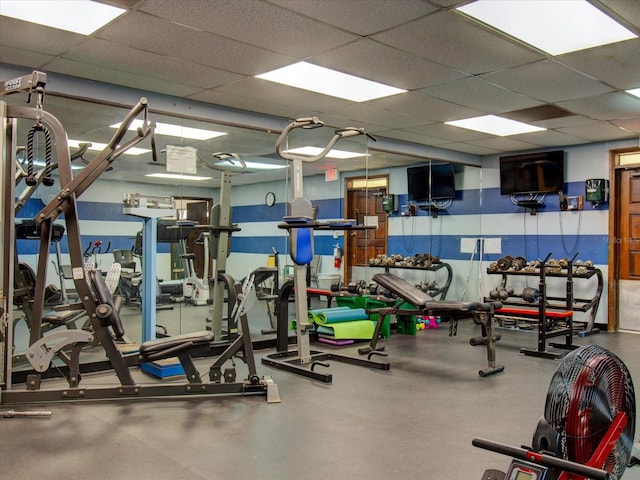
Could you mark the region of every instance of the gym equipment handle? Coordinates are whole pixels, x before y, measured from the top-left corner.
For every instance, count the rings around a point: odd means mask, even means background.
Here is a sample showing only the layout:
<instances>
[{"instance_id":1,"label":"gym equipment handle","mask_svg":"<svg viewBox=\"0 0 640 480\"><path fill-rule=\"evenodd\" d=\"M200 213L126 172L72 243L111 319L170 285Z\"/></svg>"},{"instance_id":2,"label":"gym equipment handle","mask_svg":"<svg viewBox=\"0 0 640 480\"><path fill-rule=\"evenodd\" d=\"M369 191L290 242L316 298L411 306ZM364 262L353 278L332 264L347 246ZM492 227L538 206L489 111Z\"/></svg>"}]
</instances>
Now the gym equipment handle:
<instances>
[{"instance_id":1,"label":"gym equipment handle","mask_svg":"<svg viewBox=\"0 0 640 480\"><path fill-rule=\"evenodd\" d=\"M115 150L122 140L129 128L132 123L140 113L148 107L148 102L146 98L142 97L137 104L129 112L121 123L108 145L109 149Z\"/></svg>"},{"instance_id":2,"label":"gym equipment handle","mask_svg":"<svg viewBox=\"0 0 640 480\"><path fill-rule=\"evenodd\" d=\"M497 442L479 438L475 438L471 441L474 446L502 454L548 467L555 468L571 473L593 479L600 480L608 480L608 472L595 468L558 458L550 455L542 454L522 448L515 447Z\"/></svg>"}]
</instances>

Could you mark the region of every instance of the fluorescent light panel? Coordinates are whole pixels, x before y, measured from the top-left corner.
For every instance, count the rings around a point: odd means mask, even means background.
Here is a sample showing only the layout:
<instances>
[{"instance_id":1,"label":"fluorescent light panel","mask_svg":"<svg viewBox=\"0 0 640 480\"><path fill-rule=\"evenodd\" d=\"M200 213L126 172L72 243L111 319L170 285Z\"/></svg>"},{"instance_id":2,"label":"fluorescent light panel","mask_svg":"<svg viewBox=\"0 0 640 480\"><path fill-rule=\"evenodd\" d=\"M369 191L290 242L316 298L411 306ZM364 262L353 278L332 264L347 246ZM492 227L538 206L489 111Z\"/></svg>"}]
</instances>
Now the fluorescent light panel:
<instances>
[{"instance_id":1,"label":"fluorescent light panel","mask_svg":"<svg viewBox=\"0 0 640 480\"><path fill-rule=\"evenodd\" d=\"M640 88L636 88L636 89L627 90L627 94L628 93L635 96L640 98Z\"/></svg>"},{"instance_id":2,"label":"fluorescent light panel","mask_svg":"<svg viewBox=\"0 0 640 480\"><path fill-rule=\"evenodd\" d=\"M542 131L546 130L545 128L537 127L520 122L493 115L476 117L448 122L445 124L499 136L505 136Z\"/></svg>"},{"instance_id":3,"label":"fluorescent light panel","mask_svg":"<svg viewBox=\"0 0 640 480\"><path fill-rule=\"evenodd\" d=\"M1 15L58 29L86 35L90 35L125 12L123 9L92 1L84 0L58 0L54 1L48 0L2 0L0 8Z\"/></svg>"},{"instance_id":4,"label":"fluorescent light panel","mask_svg":"<svg viewBox=\"0 0 640 480\"><path fill-rule=\"evenodd\" d=\"M585 0L476 0L478 1L456 8L460 11L552 55L558 55L630 39L638 37Z\"/></svg>"},{"instance_id":5,"label":"fluorescent light panel","mask_svg":"<svg viewBox=\"0 0 640 480\"><path fill-rule=\"evenodd\" d=\"M299 62L288 66L258 75L258 78L310 91L357 102L361 102L407 92L404 90L389 86L312 64L305 62Z\"/></svg>"},{"instance_id":6,"label":"fluorescent light panel","mask_svg":"<svg viewBox=\"0 0 640 480\"><path fill-rule=\"evenodd\" d=\"M288 153L290 153L308 156L315 156L321 153L325 149L311 146L305 146L287 150ZM326 156L328 158L345 159L361 157L366 155L363 153L358 153L332 149Z\"/></svg>"},{"instance_id":7,"label":"fluorescent light panel","mask_svg":"<svg viewBox=\"0 0 640 480\"><path fill-rule=\"evenodd\" d=\"M39 160L35 160L34 162L34 166L41 167L46 167L46 162ZM84 168L84 165L72 164L71 166L71 170L80 170Z\"/></svg>"},{"instance_id":8,"label":"fluorescent light panel","mask_svg":"<svg viewBox=\"0 0 640 480\"><path fill-rule=\"evenodd\" d=\"M75 140L69 139L68 142L68 146L74 148L79 148L81 143L90 143L91 145L87 150L96 151L100 151L104 150L107 146L107 144L88 141ZM151 152L151 149L146 149L134 147L131 147L124 152L125 155L132 155L136 156Z\"/></svg>"},{"instance_id":9,"label":"fluorescent light panel","mask_svg":"<svg viewBox=\"0 0 640 480\"><path fill-rule=\"evenodd\" d=\"M207 140L225 135L228 133L195 128L172 124L162 123L156 123L155 130L155 134L169 136L192 139L199 140ZM129 128L130 131L134 131L143 126L143 120L134 120ZM111 125L110 128L118 128L122 123L116 123L118 124Z\"/></svg>"},{"instance_id":10,"label":"fluorescent light panel","mask_svg":"<svg viewBox=\"0 0 640 480\"><path fill-rule=\"evenodd\" d=\"M146 177L162 178L169 179L186 180L195 181L202 181L211 179L212 177L197 176L191 175L172 174L166 173L155 173L151 174L145 174Z\"/></svg>"},{"instance_id":11,"label":"fluorescent light panel","mask_svg":"<svg viewBox=\"0 0 640 480\"><path fill-rule=\"evenodd\" d=\"M272 170L286 168L288 165L280 165L264 163L245 161L246 169L251 170ZM214 165L225 166L229 166L228 160L223 162L218 162ZM239 167L241 165L237 162L234 162L234 165Z\"/></svg>"}]
</instances>

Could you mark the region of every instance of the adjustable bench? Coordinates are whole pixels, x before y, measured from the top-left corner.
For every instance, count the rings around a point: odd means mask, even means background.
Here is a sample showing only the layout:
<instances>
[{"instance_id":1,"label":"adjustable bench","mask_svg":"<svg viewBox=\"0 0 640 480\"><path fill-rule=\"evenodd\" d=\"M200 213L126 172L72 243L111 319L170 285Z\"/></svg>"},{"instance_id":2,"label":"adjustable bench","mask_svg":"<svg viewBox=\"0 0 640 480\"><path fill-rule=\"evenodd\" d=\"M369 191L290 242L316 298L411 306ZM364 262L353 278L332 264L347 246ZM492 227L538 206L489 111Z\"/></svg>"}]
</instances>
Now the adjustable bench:
<instances>
[{"instance_id":1,"label":"adjustable bench","mask_svg":"<svg viewBox=\"0 0 640 480\"><path fill-rule=\"evenodd\" d=\"M376 310L380 313L372 341L368 349L363 349L360 353L367 353L376 349L376 343L380 333L383 319L386 314L415 315L417 310L420 314L441 316L444 320L451 321L449 332L450 336L456 335L458 319L472 318L482 326L482 336L480 340L476 339L471 339L471 345L486 344L487 350L488 368L479 371L479 375L483 377L503 371L505 366L495 364L495 343L500 337L493 334L493 311L502 306L499 302L488 303L455 301L437 301L420 289L394 274L390 273L379 273L373 276L374 281L414 307L416 309L402 309L397 306Z\"/></svg>"}]
</instances>

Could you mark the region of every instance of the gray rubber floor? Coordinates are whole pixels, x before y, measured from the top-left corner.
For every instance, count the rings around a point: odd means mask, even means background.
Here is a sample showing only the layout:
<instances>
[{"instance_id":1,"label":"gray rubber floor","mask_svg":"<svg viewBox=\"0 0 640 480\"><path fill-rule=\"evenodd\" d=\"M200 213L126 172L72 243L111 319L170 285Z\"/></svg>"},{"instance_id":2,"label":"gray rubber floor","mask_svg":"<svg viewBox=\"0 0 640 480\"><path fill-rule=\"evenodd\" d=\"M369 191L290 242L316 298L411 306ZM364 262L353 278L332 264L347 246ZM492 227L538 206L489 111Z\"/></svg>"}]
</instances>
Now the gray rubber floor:
<instances>
[{"instance_id":1,"label":"gray rubber floor","mask_svg":"<svg viewBox=\"0 0 640 480\"><path fill-rule=\"evenodd\" d=\"M48 409L54 413L48 418L0 419L0 476L3 480L42 479L84 479L225 480L292 479L301 480L352 479L380 480L397 479L481 479L485 468L507 469L509 458L471 446L473 437L481 437L517 446L530 443L535 426L544 409L546 393L558 361L520 355L520 347L536 348L536 334L503 330L497 351L498 363L505 365L505 372L481 379L477 371L487 366L485 347L471 347L467 340L481 331L472 321L462 321L456 337L449 337L447 326L417 332L416 336L395 334L380 343L386 346L392 369L384 371L331 362L332 384L322 383L262 365L259 359L270 350L256 352L259 374L271 376L277 385L282 403L268 404L263 396L213 396L155 400L67 403L31 406L0 406L2 410ZM596 343L616 353L631 371L636 388L640 388L640 336L628 333L604 334L574 338L577 345ZM204 326L206 307L184 307L174 311L158 312L158 323L165 323L170 332L188 328L189 321ZM269 324L262 305L256 305L249 316L255 338ZM113 384L116 377L109 372L84 377L87 384ZM640 479L640 467L628 468L623 480ZM200 359L197 366L206 372L213 359ZM239 379L247 372L243 364L237 362ZM353 346L338 351L357 355ZM140 325L129 328L133 340Z\"/></svg>"}]
</instances>

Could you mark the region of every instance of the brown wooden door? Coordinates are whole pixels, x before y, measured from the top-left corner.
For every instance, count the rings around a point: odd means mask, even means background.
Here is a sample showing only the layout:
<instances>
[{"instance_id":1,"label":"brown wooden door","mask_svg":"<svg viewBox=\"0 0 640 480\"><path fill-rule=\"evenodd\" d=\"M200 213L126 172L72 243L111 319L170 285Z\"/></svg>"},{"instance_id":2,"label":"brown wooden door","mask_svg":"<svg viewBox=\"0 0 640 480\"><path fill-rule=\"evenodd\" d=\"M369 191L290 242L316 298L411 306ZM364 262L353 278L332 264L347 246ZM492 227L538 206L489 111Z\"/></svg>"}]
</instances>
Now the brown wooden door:
<instances>
[{"instance_id":1,"label":"brown wooden door","mask_svg":"<svg viewBox=\"0 0 640 480\"><path fill-rule=\"evenodd\" d=\"M620 177L620 239L619 243L620 279L625 280L640 280L640 167L639 169L627 170L622 171Z\"/></svg>"},{"instance_id":2,"label":"brown wooden door","mask_svg":"<svg viewBox=\"0 0 640 480\"><path fill-rule=\"evenodd\" d=\"M194 261L194 266L196 274L199 278L203 278L204 266L204 250L203 245L194 244L197 238L198 238L201 232L196 230L191 232L188 237L186 244L187 252L196 254ZM205 225L209 224L209 219L210 201L195 201L187 203L187 219L195 221L200 225ZM209 272L209 276L211 276L211 260L210 258Z\"/></svg>"},{"instance_id":3,"label":"brown wooden door","mask_svg":"<svg viewBox=\"0 0 640 480\"><path fill-rule=\"evenodd\" d=\"M616 316L612 327L627 330L640 331L640 296L637 291L640 286L640 167L634 167L618 170L617 175L617 192L615 221L617 225L617 233L614 237L615 243L614 248L617 265L616 281L617 293L614 297L618 303L615 308ZM608 324L612 325L611 318Z\"/></svg>"},{"instance_id":4,"label":"brown wooden door","mask_svg":"<svg viewBox=\"0 0 640 480\"><path fill-rule=\"evenodd\" d=\"M382 194L386 193L386 189L356 189L347 191L346 217L357 219L359 223L366 223L366 217L377 218L377 229L345 231L345 281L352 280L352 267L368 265L369 260L379 254L386 254L387 248L387 216L382 207Z\"/></svg>"}]
</instances>

